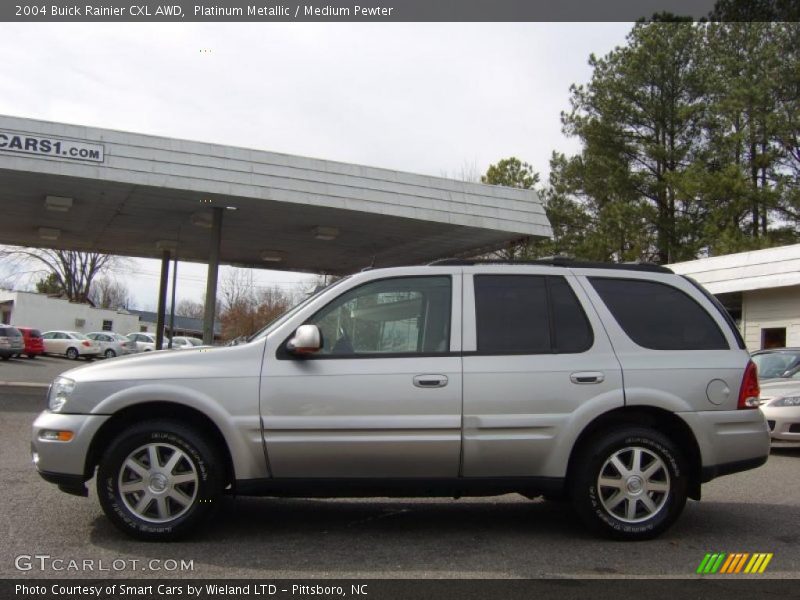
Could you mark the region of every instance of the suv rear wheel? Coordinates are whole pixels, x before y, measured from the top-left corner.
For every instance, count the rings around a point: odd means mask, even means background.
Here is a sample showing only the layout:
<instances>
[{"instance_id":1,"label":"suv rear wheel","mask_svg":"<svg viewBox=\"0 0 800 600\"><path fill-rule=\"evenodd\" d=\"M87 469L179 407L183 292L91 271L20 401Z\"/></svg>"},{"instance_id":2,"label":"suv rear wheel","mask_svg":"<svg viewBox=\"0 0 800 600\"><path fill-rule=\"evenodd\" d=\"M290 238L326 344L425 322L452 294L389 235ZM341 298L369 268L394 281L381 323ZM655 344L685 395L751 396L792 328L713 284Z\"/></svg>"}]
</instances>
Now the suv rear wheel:
<instances>
[{"instance_id":1,"label":"suv rear wheel","mask_svg":"<svg viewBox=\"0 0 800 600\"><path fill-rule=\"evenodd\" d=\"M685 459L672 442L660 432L645 428L630 426L596 436L585 445L577 459L572 482L572 501L580 517L593 529L612 538L628 540L641 540L653 538L669 527L682 512L687 496L687 476Z\"/></svg>"},{"instance_id":2,"label":"suv rear wheel","mask_svg":"<svg viewBox=\"0 0 800 600\"><path fill-rule=\"evenodd\" d=\"M127 429L117 436L105 454L98 471L97 490L101 505L108 518L122 531L136 538L151 541L166 541L178 539L188 534L217 507L223 488L223 466L216 449L194 430L178 422L166 419L142 422Z\"/></svg>"}]
</instances>

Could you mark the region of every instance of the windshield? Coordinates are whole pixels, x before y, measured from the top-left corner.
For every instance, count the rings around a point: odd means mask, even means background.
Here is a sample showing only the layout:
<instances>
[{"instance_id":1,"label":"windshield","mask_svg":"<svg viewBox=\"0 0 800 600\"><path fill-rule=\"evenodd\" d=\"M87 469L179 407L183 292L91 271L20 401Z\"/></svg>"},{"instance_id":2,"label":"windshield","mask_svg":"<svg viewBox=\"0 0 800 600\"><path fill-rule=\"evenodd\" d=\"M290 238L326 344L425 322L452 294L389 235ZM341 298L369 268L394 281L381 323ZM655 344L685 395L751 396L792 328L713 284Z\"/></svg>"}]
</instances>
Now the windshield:
<instances>
[{"instance_id":1,"label":"windshield","mask_svg":"<svg viewBox=\"0 0 800 600\"><path fill-rule=\"evenodd\" d=\"M305 306L315 299L324 292L332 288L349 279L349 275L333 282L327 286L319 289L307 298L286 312L268 323L262 328L245 339L247 343L262 337L271 330L284 322L290 318Z\"/></svg>"},{"instance_id":2,"label":"windshield","mask_svg":"<svg viewBox=\"0 0 800 600\"><path fill-rule=\"evenodd\" d=\"M759 378L763 379L774 378L788 378L797 375L800 370L800 350L796 351L787 351L769 352L753 355L752 360L757 366Z\"/></svg>"},{"instance_id":3,"label":"windshield","mask_svg":"<svg viewBox=\"0 0 800 600\"><path fill-rule=\"evenodd\" d=\"M89 338L85 335L81 333L76 332L72 332L68 334L74 339L84 340L88 340Z\"/></svg>"}]
</instances>

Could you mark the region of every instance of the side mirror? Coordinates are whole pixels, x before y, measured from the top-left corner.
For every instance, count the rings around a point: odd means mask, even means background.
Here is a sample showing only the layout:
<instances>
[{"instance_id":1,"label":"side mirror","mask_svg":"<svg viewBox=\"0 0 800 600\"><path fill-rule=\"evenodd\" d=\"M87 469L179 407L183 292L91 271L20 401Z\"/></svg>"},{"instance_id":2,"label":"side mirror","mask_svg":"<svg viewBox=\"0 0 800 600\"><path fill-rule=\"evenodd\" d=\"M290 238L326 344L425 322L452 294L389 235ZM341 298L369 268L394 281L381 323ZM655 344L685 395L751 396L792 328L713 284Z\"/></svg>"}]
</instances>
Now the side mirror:
<instances>
[{"instance_id":1,"label":"side mirror","mask_svg":"<svg viewBox=\"0 0 800 600\"><path fill-rule=\"evenodd\" d=\"M306 324L297 328L293 337L287 342L286 347L287 351L293 354L299 355L310 354L319 351L322 346L322 337L319 328L315 325Z\"/></svg>"}]
</instances>

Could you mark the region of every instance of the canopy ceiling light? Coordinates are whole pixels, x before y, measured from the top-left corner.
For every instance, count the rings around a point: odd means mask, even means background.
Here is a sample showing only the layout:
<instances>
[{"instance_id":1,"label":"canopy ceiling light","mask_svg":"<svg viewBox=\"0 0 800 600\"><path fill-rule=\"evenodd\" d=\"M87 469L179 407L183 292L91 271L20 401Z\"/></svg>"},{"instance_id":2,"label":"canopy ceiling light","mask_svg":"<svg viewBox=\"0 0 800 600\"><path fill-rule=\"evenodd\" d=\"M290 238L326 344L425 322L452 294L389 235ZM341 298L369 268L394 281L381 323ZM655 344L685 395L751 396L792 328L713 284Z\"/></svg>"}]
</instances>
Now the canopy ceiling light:
<instances>
[{"instance_id":1,"label":"canopy ceiling light","mask_svg":"<svg viewBox=\"0 0 800 600\"><path fill-rule=\"evenodd\" d=\"M211 213L207 212L196 212L191 215L190 220L191 223L196 226L209 229L212 227L213 222Z\"/></svg>"},{"instance_id":2,"label":"canopy ceiling light","mask_svg":"<svg viewBox=\"0 0 800 600\"><path fill-rule=\"evenodd\" d=\"M61 232L60 229L52 228L40 227L38 230L39 237L43 240L52 241L59 240Z\"/></svg>"},{"instance_id":3,"label":"canopy ceiling light","mask_svg":"<svg viewBox=\"0 0 800 600\"><path fill-rule=\"evenodd\" d=\"M73 199L69 197L52 196L48 195L45 199L44 205L47 210L59 212L67 212L73 207Z\"/></svg>"},{"instance_id":4,"label":"canopy ceiling light","mask_svg":"<svg viewBox=\"0 0 800 600\"><path fill-rule=\"evenodd\" d=\"M339 229L334 227L316 226L313 231L315 238L319 240L329 241L333 240L337 238L339 234Z\"/></svg>"},{"instance_id":5,"label":"canopy ceiling light","mask_svg":"<svg viewBox=\"0 0 800 600\"><path fill-rule=\"evenodd\" d=\"M173 240L161 240L156 242L156 248L163 251L166 250L173 252L177 249L178 243Z\"/></svg>"},{"instance_id":6,"label":"canopy ceiling light","mask_svg":"<svg viewBox=\"0 0 800 600\"><path fill-rule=\"evenodd\" d=\"M261 257L262 261L267 262L279 262L283 261L285 257L285 253L280 251L270 250L266 250L262 252Z\"/></svg>"}]
</instances>

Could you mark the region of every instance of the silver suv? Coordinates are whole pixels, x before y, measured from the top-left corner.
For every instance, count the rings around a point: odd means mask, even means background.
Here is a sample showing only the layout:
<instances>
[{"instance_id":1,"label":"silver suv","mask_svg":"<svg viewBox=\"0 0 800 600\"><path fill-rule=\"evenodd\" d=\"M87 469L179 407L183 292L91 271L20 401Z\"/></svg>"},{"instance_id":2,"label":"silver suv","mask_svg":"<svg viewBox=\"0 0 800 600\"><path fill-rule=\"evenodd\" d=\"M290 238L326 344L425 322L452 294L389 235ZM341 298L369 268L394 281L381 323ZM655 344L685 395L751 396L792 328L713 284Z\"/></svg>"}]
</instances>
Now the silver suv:
<instances>
[{"instance_id":1,"label":"silver suv","mask_svg":"<svg viewBox=\"0 0 800 600\"><path fill-rule=\"evenodd\" d=\"M700 499L701 484L719 476L763 465L769 453L769 434L758 404L758 376L736 327L719 303L690 280L653 265L602 265L553 260L522 264L499 264L449 260L425 266L370 270L339 280L266 326L246 343L230 347L152 353L73 369L52 382L48 408L33 423L33 460L42 477L69 493L87 495L85 482L95 476L99 500L109 519L124 532L141 539L168 540L187 534L214 511L222 494L308 497L492 495L510 493L568 500L591 529L618 539L635 540L655 537L674 523L688 498Z\"/></svg>"}]
</instances>

